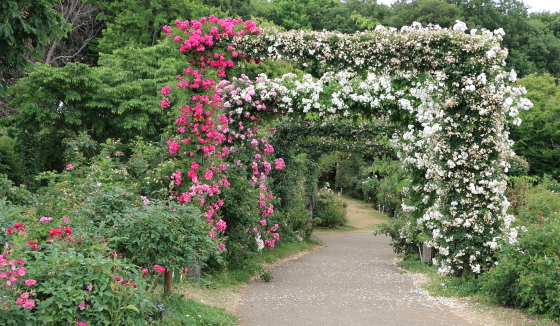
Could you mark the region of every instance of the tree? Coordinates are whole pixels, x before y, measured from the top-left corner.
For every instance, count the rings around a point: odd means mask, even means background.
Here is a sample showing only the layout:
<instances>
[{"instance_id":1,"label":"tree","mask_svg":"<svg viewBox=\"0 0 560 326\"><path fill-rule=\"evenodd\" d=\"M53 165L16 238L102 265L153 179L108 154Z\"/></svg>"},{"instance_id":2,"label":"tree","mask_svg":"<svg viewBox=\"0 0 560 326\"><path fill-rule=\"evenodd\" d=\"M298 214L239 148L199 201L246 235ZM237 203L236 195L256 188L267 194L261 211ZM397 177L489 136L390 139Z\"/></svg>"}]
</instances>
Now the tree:
<instances>
[{"instance_id":1,"label":"tree","mask_svg":"<svg viewBox=\"0 0 560 326\"><path fill-rule=\"evenodd\" d=\"M161 39L162 26L172 23L176 20L197 19L211 14L220 15L219 9L207 6L200 0L136 0L114 1L92 0L101 10L97 18L106 22L106 27L103 31L103 37L98 39L96 48L99 52L110 54L115 50L126 46L143 47L156 45Z\"/></svg>"},{"instance_id":2,"label":"tree","mask_svg":"<svg viewBox=\"0 0 560 326\"><path fill-rule=\"evenodd\" d=\"M275 0L271 1L261 0L255 0L253 3L256 15L273 22L277 25L289 30L306 29L311 29L311 24L307 10L312 3L311 0L297 1L299 0Z\"/></svg>"},{"instance_id":3,"label":"tree","mask_svg":"<svg viewBox=\"0 0 560 326\"><path fill-rule=\"evenodd\" d=\"M61 13L66 21L72 24L72 31L68 33L68 37L45 44L45 57L40 62L47 63L57 67L64 66L67 62L74 61L78 61L85 62L91 65L96 63L97 57L93 58L88 58L87 53L90 43L94 38L98 37L101 30L104 26L104 22L96 19L99 9L95 6L83 0L58 0L55 9Z\"/></svg>"},{"instance_id":4,"label":"tree","mask_svg":"<svg viewBox=\"0 0 560 326\"><path fill-rule=\"evenodd\" d=\"M560 88L556 82L554 77L548 74L540 76L533 74L518 81L528 89L527 97L533 102L534 107L525 112L521 112L520 116L523 122L520 126L512 130L511 138L515 141L514 149L516 153L526 158L530 165L530 174L542 176L546 174L550 175L556 178L560 177L560 133L557 131L560 130Z\"/></svg>"},{"instance_id":5,"label":"tree","mask_svg":"<svg viewBox=\"0 0 560 326\"><path fill-rule=\"evenodd\" d=\"M245 20L249 19L255 15L255 10L251 1L249 0L203 0L204 5L211 7L218 8L222 12L226 13L230 17L237 18L241 18Z\"/></svg>"},{"instance_id":6,"label":"tree","mask_svg":"<svg viewBox=\"0 0 560 326\"><path fill-rule=\"evenodd\" d=\"M44 49L44 44L61 39L71 28L70 24L66 23L62 15L53 8L55 4L55 0L38 0L34 1L14 0L4 0L1 5L0 20L0 94L7 90L7 82L3 76L5 70L9 68L15 68L18 72L30 67L29 62L24 55L30 55L38 59Z\"/></svg>"},{"instance_id":7,"label":"tree","mask_svg":"<svg viewBox=\"0 0 560 326\"><path fill-rule=\"evenodd\" d=\"M419 22L424 25L433 24L446 28L454 25L456 20L463 20L460 8L453 4L446 3L445 0L418 0L410 2L406 0L401 0L393 5L395 15L388 17L385 22L388 25L394 27L399 28L405 25L410 25L414 22Z\"/></svg>"},{"instance_id":8,"label":"tree","mask_svg":"<svg viewBox=\"0 0 560 326\"><path fill-rule=\"evenodd\" d=\"M70 63L62 68L54 68L45 64L38 64L28 76L22 79L14 88L17 98L11 103L19 108L20 116L14 118L19 129L38 130L49 128L71 131L76 137L80 132L88 131L98 140L103 141L107 138L119 138L125 141L136 136L151 137L159 134L161 128L167 124L168 120L165 110L160 107L160 95L158 89L175 83L175 76L181 73L184 64L181 54L171 51L169 42L152 47L143 49L129 48L121 49L110 55L101 55L98 68L78 63Z\"/></svg>"},{"instance_id":9,"label":"tree","mask_svg":"<svg viewBox=\"0 0 560 326\"><path fill-rule=\"evenodd\" d=\"M159 140L159 135L170 122L169 110L161 107L159 89L176 84L175 76L181 74L185 64L182 55L177 51L171 50L171 45L167 42L144 49L127 48L118 50L112 55L101 55L98 68L79 63L68 63L65 67L55 68L46 64L36 64L33 70L13 87L16 97L10 104L18 108L20 114L8 120L7 124L11 122L22 134L27 132L39 144L47 143L49 147L39 146L38 163L40 170L62 170L62 139L66 137L75 137L86 131L96 140L102 142L108 138L121 139L125 143L137 136L150 140ZM184 92L186 96L190 93Z\"/></svg>"}]
</instances>

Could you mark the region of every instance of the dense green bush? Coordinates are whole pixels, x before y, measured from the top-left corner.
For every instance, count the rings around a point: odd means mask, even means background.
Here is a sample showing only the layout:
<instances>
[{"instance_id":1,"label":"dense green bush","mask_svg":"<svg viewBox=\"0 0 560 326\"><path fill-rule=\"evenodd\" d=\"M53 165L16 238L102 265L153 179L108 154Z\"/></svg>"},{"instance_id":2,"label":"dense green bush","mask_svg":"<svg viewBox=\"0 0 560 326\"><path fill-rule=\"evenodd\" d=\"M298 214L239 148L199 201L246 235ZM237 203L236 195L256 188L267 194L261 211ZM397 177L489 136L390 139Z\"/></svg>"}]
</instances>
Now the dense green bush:
<instances>
[{"instance_id":1,"label":"dense green bush","mask_svg":"<svg viewBox=\"0 0 560 326\"><path fill-rule=\"evenodd\" d=\"M378 208L391 216L396 216L397 213L401 211L401 206L404 196L403 190L408 184L401 163L391 158L385 158L381 159L375 159L371 165L363 170L362 174L361 189L365 200L373 203L376 208Z\"/></svg>"},{"instance_id":2,"label":"dense green bush","mask_svg":"<svg viewBox=\"0 0 560 326\"><path fill-rule=\"evenodd\" d=\"M271 187L277 199L277 204L274 209L281 215L285 225L281 225L281 230L283 235L283 239L295 239L308 238L312 232L312 217L308 209L309 203L315 192L317 183L317 172L316 165L304 153L296 156L284 152L282 156L286 162L286 167L281 170L275 170L270 173L273 180ZM283 148L279 146L274 148L278 150Z\"/></svg>"},{"instance_id":3,"label":"dense green bush","mask_svg":"<svg viewBox=\"0 0 560 326\"><path fill-rule=\"evenodd\" d=\"M540 180L540 183L534 186L529 186L524 192L524 203L518 207L516 207L517 211L518 224L523 225L538 224L540 219L540 213L541 211L545 220L552 220L560 218L560 184L555 180L547 176L546 176Z\"/></svg>"},{"instance_id":4,"label":"dense green bush","mask_svg":"<svg viewBox=\"0 0 560 326\"><path fill-rule=\"evenodd\" d=\"M14 204L29 203L32 199L31 193L24 188L26 187L17 187L12 180L8 179L6 175L0 173L0 198L4 198Z\"/></svg>"},{"instance_id":5,"label":"dense green bush","mask_svg":"<svg viewBox=\"0 0 560 326\"><path fill-rule=\"evenodd\" d=\"M2 130L0 128L0 174L5 174L13 181L17 181L20 176L18 156L14 148L15 144L15 140L7 136L2 134Z\"/></svg>"},{"instance_id":6,"label":"dense green bush","mask_svg":"<svg viewBox=\"0 0 560 326\"><path fill-rule=\"evenodd\" d=\"M492 297L494 302L504 305L527 309L528 313L546 315L554 319L560 319L560 296L557 295L560 282L560 255L558 249L560 245L560 229L557 224L549 224L542 228L534 226L529 227L527 232L520 235L518 243L511 245L504 245L502 253L499 255L498 264L483 276L483 289Z\"/></svg>"},{"instance_id":7,"label":"dense green bush","mask_svg":"<svg viewBox=\"0 0 560 326\"><path fill-rule=\"evenodd\" d=\"M418 253L418 244L423 242L423 240L418 238L419 232L415 228L410 219L398 217L386 223L381 224L374 234L384 234L392 238L391 245L395 253L411 257L415 257ZM417 239L417 242L410 241L409 239Z\"/></svg>"},{"instance_id":8,"label":"dense green bush","mask_svg":"<svg viewBox=\"0 0 560 326\"><path fill-rule=\"evenodd\" d=\"M23 278L9 286L0 288L4 303L0 308L0 325L73 325L76 321L85 322L89 325L147 325L151 315L156 314L151 294L145 291L146 287L139 268L120 259L103 243L87 240L77 245L67 237L40 243L40 250L26 250L27 244L5 250L6 260L21 259L18 268L25 268ZM31 304L27 306L18 304L18 297L24 298ZM14 237L27 239L24 232L20 232ZM14 239L15 243L22 239Z\"/></svg>"},{"instance_id":9,"label":"dense green bush","mask_svg":"<svg viewBox=\"0 0 560 326\"><path fill-rule=\"evenodd\" d=\"M343 201L331 190L327 188L323 188L318 191L316 198L316 205L313 212L315 218L320 219L319 225L328 227L329 228L335 228L338 226L342 226L348 222L347 213L347 203Z\"/></svg>"},{"instance_id":10,"label":"dense green bush","mask_svg":"<svg viewBox=\"0 0 560 326\"><path fill-rule=\"evenodd\" d=\"M190 267L193 261L204 262L211 255L217 251L216 242L209 237L207 223L200 218L200 210L196 207L182 205L170 206L165 203L153 201L139 208L135 207L126 208L122 212L111 214L109 218L99 224L99 234L105 237L114 251L121 254L136 265L146 268L156 265L160 265L168 269L179 271L186 267Z\"/></svg>"}]
</instances>

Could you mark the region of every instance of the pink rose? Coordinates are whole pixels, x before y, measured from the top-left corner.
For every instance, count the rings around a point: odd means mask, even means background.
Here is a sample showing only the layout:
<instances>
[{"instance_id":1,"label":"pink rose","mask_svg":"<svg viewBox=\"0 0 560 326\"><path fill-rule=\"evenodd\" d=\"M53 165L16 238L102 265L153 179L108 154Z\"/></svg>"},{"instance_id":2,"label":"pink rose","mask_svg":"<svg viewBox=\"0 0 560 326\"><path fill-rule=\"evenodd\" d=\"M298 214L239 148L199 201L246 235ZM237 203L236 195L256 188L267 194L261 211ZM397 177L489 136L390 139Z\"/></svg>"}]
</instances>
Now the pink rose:
<instances>
[{"instance_id":1,"label":"pink rose","mask_svg":"<svg viewBox=\"0 0 560 326\"><path fill-rule=\"evenodd\" d=\"M25 303L23 303L22 307L26 309L30 309L34 307L35 305L35 300L29 300L25 301Z\"/></svg>"}]
</instances>

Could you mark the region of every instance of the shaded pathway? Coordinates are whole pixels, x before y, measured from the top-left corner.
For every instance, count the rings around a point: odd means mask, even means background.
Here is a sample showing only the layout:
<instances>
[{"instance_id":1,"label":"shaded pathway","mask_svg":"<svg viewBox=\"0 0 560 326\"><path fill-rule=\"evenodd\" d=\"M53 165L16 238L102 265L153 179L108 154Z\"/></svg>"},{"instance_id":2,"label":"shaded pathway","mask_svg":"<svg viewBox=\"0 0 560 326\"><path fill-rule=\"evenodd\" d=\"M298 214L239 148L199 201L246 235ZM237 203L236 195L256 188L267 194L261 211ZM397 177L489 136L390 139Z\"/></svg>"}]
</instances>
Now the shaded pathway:
<instances>
[{"instance_id":1,"label":"shaded pathway","mask_svg":"<svg viewBox=\"0 0 560 326\"><path fill-rule=\"evenodd\" d=\"M282 265L273 270L274 279L269 283L258 281L250 285L241 300L238 310L238 315L244 326L295 325L307 325L311 326L328 325L401 325L429 326L436 325L474 325L453 313L453 308L440 299L428 296L414 285L411 277L405 274L401 274L394 264L395 255L389 245L390 239L385 236L374 236L369 233L325 234L318 237L328 245L318 251Z\"/></svg>"}]
</instances>

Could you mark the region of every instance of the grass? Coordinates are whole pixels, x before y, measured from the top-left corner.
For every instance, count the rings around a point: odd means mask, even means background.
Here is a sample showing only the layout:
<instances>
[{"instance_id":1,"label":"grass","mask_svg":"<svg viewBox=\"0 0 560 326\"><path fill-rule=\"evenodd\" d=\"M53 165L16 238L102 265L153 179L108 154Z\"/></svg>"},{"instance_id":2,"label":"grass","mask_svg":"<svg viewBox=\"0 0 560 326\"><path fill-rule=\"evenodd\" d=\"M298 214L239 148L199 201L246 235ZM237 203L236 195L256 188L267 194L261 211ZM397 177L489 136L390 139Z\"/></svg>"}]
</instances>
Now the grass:
<instances>
[{"instance_id":1,"label":"grass","mask_svg":"<svg viewBox=\"0 0 560 326\"><path fill-rule=\"evenodd\" d=\"M211 306L200 303L192 299L186 299L184 295L172 294L173 295L162 298L160 302L161 306L164 310L160 321L153 325L176 325L211 326L219 326L236 325L238 322L238 318L224 309Z\"/></svg>"},{"instance_id":2,"label":"grass","mask_svg":"<svg viewBox=\"0 0 560 326\"><path fill-rule=\"evenodd\" d=\"M452 298L459 298L467 303L472 310L471 313L488 316L501 325L507 325L520 326L524 325L547 326L559 325L553 321L542 317L526 315L523 311L509 307L504 307L496 305L492 303L490 297L480 291L481 283L478 279L471 277L464 277L460 278L451 276L444 276L437 274L437 266L423 265L420 261L404 260L396 264L406 272L424 274L426 280L421 286L433 296Z\"/></svg>"},{"instance_id":3,"label":"grass","mask_svg":"<svg viewBox=\"0 0 560 326\"><path fill-rule=\"evenodd\" d=\"M260 255L257 259L257 263L264 263L271 264L285 259L298 253L308 251L318 246L322 246L322 242L317 239L311 238L303 241L283 242L277 243L276 247L272 250L263 250Z\"/></svg>"},{"instance_id":4,"label":"grass","mask_svg":"<svg viewBox=\"0 0 560 326\"><path fill-rule=\"evenodd\" d=\"M318 227L314 229L314 234L322 234L348 232L373 232L377 229L379 224L389 221L389 217L375 210L370 202L368 203L362 200L355 199L344 195L339 197L348 204L347 211L348 221L345 225L330 229L323 227Z\"/></svg>"}]
</instances>

